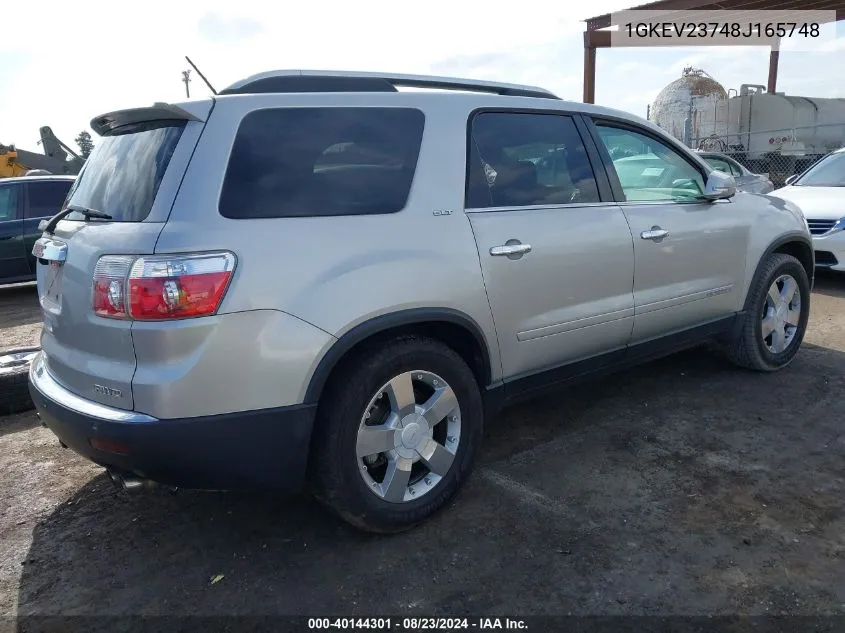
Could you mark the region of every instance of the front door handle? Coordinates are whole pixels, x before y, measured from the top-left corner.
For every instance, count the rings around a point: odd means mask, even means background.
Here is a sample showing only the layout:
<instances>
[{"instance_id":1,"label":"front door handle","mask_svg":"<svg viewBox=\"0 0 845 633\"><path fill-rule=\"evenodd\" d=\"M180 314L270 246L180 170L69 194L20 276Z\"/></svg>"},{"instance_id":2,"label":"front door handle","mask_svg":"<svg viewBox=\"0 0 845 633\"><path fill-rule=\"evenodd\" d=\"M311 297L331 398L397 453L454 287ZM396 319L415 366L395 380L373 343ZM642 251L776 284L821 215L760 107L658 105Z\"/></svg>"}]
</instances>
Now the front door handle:
<instances>
[{"instance_id":1,"label":"front door handle","mask_svg":"<svg viewBox=\"0 0 845 633\"><path fill-rule=\"evenodd\" d=\"M508 241L510 242L504 245L496 246L490 248L490 256L506 256L511 257L516 256L518 257L531 251L532 247L528 244L523 244L516 241Z\"/></svg>"},{"instance_id":2,"label":"front door handle","mask_svg":"<svg viewBox=\"0 0 845 633\"><path fill-rule=\"evenodd\" d=\"M649 230L641 232L641 238L645 240L659 241L669 235L669 232L656 225Z\"/></svg>"}]
</instances>

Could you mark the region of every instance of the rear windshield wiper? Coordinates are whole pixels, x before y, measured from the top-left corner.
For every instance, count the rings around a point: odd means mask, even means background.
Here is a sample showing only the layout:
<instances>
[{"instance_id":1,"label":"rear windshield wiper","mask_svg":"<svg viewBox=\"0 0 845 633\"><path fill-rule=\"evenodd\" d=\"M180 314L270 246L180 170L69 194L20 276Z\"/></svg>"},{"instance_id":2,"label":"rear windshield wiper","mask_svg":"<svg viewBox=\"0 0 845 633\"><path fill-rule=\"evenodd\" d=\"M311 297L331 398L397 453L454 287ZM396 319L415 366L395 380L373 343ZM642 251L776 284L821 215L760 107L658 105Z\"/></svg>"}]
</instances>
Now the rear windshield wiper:
<instances>
[{"instance_id":1,"label":"rear windshield wiper","mask_svg":"<svg viewBox=\"0 0 845 633\"><path fill-rule=\"evenodd\" d=\"M45 233L52 234L59 221L60 221L73 212L81 213L86 219L98 219L109 220L113 217L106 213L83 207L74 205L68 207L57 214L50 219L44 229Z\"/></svg>"}]
</instances>

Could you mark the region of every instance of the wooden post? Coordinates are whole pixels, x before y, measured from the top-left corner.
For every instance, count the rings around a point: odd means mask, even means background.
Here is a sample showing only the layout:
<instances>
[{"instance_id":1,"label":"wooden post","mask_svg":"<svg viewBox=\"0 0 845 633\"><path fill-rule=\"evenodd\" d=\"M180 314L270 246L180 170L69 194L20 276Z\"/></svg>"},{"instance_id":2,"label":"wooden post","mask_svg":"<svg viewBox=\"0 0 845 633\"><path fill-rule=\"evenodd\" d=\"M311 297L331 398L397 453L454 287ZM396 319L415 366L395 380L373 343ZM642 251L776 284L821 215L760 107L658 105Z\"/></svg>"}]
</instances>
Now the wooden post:
<instances>
[{"instance_id":1,"label":"wooden post","mask_svg":"<svg viewBox=\"0 0 845 633\"><path fill-rule=\"evenodd\" d=\"M583 102L592 104L595 103L595 85L596 63L596 48L588 44L586 40L587 33L585 33L584 64Z\"/></svg>"},{"instance_id":2,"label":"wooden post","mask_svg":"<svg viewBox=\"0 0 845 633\"><path fill-rule=\"evenodd\" d=\"M778 73L779 51L774 49L770 51L769 71L768 76L767 92L771 94L776 92L777 77Z\"/></svg>"}]
</instances>

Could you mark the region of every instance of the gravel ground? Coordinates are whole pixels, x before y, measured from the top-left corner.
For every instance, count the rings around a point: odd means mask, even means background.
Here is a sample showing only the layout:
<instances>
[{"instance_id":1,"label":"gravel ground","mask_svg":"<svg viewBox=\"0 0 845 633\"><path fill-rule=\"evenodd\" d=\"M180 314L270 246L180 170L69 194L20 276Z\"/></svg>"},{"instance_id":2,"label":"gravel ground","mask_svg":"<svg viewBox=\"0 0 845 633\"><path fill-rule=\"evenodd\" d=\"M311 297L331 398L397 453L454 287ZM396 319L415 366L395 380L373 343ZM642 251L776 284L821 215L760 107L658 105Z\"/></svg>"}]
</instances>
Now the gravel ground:
<instances>
[{"instance_id":1,"label":"gravel ground","mask_svg":"<svg viewBox=\"0 0 845 633\"><path fill-rule=\"evenodd\" d=\"M507 411L488 427L476 473L454 505L417 530L389 538L361 535L332 518L308 500L228 493L151 492L132 497L116 493L101 470L68 451L28 413L0 420L0 614L440 614L845 614L845 461L845 398L845 277L824 276L817 282L807 342L791 368L769 376L737 371L702 350L688 352ZM26 310L8 307L33 303L32 290L17 290L0 298L4 346L10 321L16 341L29 344L38 333Z\"/></svg>"},{"instance_id":2,"label":"gravel ground","mask_svg":"<svg viewBox=\"0 0 845 633\"><path fill-rule=\"evenodd\" d=\"M41 328L41 317L35 283L30 283L0 287L0 354L9 349L23 347L38 346Z\"/></svg>"}]
</instances>

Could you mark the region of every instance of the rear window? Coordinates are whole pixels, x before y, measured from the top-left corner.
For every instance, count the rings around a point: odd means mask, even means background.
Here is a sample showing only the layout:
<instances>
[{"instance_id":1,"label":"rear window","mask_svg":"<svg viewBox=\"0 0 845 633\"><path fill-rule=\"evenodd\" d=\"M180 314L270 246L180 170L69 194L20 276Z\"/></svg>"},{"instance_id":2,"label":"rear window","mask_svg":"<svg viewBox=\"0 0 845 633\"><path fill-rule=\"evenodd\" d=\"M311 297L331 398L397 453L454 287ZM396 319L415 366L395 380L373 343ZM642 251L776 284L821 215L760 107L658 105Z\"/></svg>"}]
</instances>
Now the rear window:
<instances>
[{"instance_id":1,"label":"rear window","mask_svg":"<svg viewBox=\"0 0 845 633\"><path fill-rule=\"evenodd\" d=\"M406 205L418 159L424 126L424 114L419 110L404 108L381 108L327 107L323 108L285 108L260 110L248 114L241 123L237 133L224 180L219 206L220 215L232 219L382 214L399 212Z\"/></svg>"},{"instance_id":2,"label":"rear window","mask_svg":"<svg viewBox=\"0 0 845 633\"><path fill-rule=\"evenodd\" d=\"M114 221L135 222L143 221L149 214L162 179L184 129L184 122L154 122L123 127L100 139L81 171L68 197L68 205L78 206L109 214ZM78 219L75 214L71 214L67 219Z\"/></svg>"}]
</instances>

